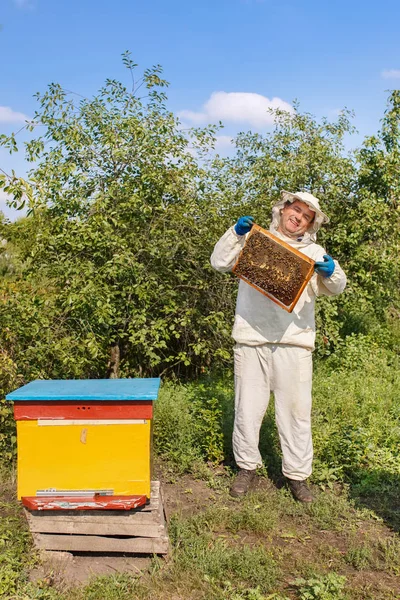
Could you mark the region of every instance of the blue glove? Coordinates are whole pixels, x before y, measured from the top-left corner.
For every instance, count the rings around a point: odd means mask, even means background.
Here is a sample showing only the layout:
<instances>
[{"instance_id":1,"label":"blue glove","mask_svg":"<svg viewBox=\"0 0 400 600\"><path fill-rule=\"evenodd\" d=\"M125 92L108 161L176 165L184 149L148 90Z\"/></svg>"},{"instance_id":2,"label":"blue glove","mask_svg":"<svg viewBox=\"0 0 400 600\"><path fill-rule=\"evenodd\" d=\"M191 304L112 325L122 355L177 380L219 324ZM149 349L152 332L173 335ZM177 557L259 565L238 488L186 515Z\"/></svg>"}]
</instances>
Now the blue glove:
<instances>
[{"instance_id":1,"label":"blue glove","mask_svg":"<svg viewBox=\"0 0 400 600\"><path fill-rule=\"evenodd\" d=\"M325 254L323 258L324 258L324 262L315 262L314 268L315 272L322 276L326 278L330 277L333 273L335 268L335 264L333 259L332 258L332 257L327 254Z\"/></svg>"},{"instance_id":2,"label":"blue glove","mask_svg":"<svg viewBox=\"0 0 400 600\"><path fill-rule=\"evenodd\" d=\"M251 229L253 225L254 219L253 217L249 216L243 216L245 217L240 217L234 227L235 231L238 235L244 235L248 233Z\"/></svg>"}]
</instances>

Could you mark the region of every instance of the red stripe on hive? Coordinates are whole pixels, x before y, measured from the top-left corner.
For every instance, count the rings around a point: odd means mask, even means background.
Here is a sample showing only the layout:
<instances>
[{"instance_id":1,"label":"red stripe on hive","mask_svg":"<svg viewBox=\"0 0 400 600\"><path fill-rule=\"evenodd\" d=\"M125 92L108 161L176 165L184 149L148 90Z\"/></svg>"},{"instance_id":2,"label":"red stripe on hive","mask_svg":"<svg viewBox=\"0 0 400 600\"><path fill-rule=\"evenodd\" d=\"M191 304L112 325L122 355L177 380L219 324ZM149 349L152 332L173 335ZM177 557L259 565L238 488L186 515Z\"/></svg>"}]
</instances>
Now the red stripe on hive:
<instances>
[{"instance_id":1,"label":"red stripe on hive","mask_svg":"<svg viewBox=\"0 0 400 600\"><path fill-rule=\"evenodd\" d=\"M100 420L113 419L151 419L153 415L153 405L152 401L145 401L125 402L118 404L114 402L93 401L89 402L36 402L23 401L14 403L14 416L15 420L59 419L73 420L86 419Z\"/></svg>"}]
</instances>

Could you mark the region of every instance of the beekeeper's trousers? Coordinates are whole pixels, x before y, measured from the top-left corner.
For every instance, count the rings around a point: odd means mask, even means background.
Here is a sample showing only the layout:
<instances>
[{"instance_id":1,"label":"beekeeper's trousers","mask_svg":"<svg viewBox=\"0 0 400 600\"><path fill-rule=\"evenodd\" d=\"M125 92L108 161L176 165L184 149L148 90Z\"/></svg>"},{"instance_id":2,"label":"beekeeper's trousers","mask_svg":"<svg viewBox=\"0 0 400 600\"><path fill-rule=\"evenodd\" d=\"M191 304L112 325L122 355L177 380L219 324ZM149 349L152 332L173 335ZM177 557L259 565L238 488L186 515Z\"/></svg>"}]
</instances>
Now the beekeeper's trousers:
<instances>
[{"instance_id":1,"label":"beekeeper's trousers","mask_svg":"<svg viewBox=\"0 0 400 600\"><path fill-rule=\"evenodd\" d=\"M259 346L252 346L237 344L234 350L235 380L235 416L233 436L233 449L236 462L241 469L253 470L262 464L259 449L259 433L263 418L269 403L270 391L274 391L275 405L275 415L283 457L282 462L282 472L286 477L296 480L304 480L311 475L313 453L311 427L312 356L310 351L297 346L264 344Z\"/></svg>"}]
</instances>

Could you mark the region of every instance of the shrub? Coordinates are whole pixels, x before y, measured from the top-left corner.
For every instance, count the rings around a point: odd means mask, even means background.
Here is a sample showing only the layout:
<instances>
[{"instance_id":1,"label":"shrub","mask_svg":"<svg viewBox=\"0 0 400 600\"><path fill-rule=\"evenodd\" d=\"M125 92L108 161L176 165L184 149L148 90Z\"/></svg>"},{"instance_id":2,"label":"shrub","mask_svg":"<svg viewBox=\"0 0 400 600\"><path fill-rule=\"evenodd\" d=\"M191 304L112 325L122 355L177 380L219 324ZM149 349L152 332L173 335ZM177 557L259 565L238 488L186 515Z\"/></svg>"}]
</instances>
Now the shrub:
<instances>
[{"instance_id":1,"label":"shrub","mask_svg":"<svg viewBox=\"0 0 400 600\"><path fill-rule=\"evenodd\" d=\"M17 373L17 368L15 364L7 355L4 351L0 353L0 453L2 457L3 465L11 465L16 455L16 433L15 422L13 416L13 405L4 399L5 395L18 387L21 381L21 377Z\"/></svg>"}]
</instances>

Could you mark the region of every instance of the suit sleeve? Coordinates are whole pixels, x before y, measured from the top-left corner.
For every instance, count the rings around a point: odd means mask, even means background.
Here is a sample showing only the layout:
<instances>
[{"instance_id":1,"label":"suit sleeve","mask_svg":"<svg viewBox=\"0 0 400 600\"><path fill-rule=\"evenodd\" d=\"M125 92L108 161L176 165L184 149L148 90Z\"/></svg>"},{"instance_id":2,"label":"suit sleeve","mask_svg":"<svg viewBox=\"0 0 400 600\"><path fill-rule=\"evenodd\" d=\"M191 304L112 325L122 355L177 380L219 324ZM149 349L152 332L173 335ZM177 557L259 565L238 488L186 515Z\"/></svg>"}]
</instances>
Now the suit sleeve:
<instances>
[{"instance_id":1,"label":"suit sleeve","mask_svg":"<svg viewBox=\"0 0 400 600\"><path fill-rule=\"evenodd\" d=\"M247 235L240 236L234 231L234 227L230 227L215 245L211 258L211 264L214 269L220 272L226 272L231 271L245 243Z\"/></svg>"}]
</instances>

